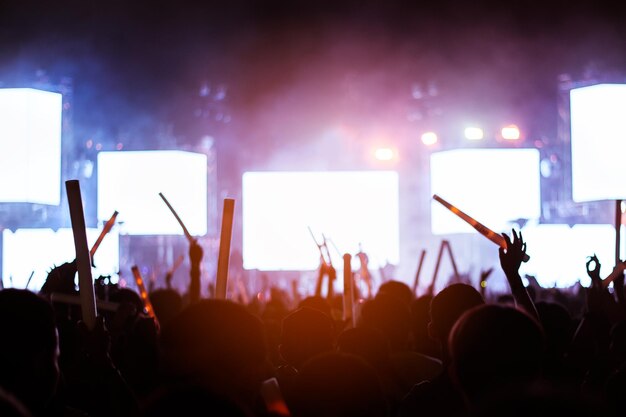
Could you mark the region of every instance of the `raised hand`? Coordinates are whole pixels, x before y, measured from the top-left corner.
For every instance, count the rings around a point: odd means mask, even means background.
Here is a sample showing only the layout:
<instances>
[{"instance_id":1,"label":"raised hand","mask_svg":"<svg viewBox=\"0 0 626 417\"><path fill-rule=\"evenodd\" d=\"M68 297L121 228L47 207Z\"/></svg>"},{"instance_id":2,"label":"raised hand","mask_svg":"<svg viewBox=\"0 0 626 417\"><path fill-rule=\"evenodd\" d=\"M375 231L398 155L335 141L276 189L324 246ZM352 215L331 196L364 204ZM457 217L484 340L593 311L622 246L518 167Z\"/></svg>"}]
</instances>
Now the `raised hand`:
<instances>
[{"instance_id":1,"label":"raised hand","mask_svg":"<svg viewBox=\"0 0 626 417\"><path fill-rule=\"evenodd\" d=\"M587 273L591 280L592 286L597 289L602 289L602 280L600 274L601 265L595 253L594 255L589 257L586 263L586 267ZM593 263L593 268L591 267Z\"/></svg>"},{"instance_id":2,"label":"raised hand","mask_svg":"<svg viewBox=\"0 0 626 417\"><path fill-rule=\"evenodd\" d=\"M526 254L526 244L523 239L521 231L519 233L519 237L515 230L512 230L513 238L512 242L508 235L503 233L502 235L505 240L507 245L507 249L499 248L499 257L502 268L507 275L507 278L510 273L517 274Z\"/></svg>"},{"instance_id":3,"label":"raised hand","mask_svg":"<svg viewBox=\"0 0 626 417\"><path fill-rule=\"evenodd\" d=\"M499 248L499 255L501 266L505 274L511 288L512 294L517 305L524 309L525 311L539 321L539 317L535 306L522 282L519 272L519 268L521 264L526 256L526 245L520 230L519 234L514 230L512 230L513 239L512 242L508 235L504 234L502 235L507 245L507 249Z\"/></svg>"}]
</instances>

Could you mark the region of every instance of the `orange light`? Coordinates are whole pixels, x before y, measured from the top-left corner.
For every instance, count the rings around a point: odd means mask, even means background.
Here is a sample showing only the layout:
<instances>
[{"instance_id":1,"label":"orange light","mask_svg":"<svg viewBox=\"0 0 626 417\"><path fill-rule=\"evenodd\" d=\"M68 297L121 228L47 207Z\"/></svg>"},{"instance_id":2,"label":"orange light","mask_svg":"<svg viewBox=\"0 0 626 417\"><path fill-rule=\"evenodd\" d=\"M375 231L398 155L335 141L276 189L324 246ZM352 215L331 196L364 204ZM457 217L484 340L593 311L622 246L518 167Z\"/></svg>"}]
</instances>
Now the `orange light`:
<instances>
[{"instance_id":1,"label":"orange light","mask_svg":"<svg viewBox=\"0 0 626 417\"><path fill-rule=\"evenodd\" d=\"M512 125L505 126L501 131L502 138L506 140L519 140L521 135L519 129L517 125L512 124Z\"/></svg>"},{"instance_id":2,"label":"orange light","mask_svg":"<svg viewBox=\"0 0 626 417\"><path fill-rule=\"evenodd\" d=\"M389 148L379 148L375 150L374 154L375 158L381 161L389 161L393 159L394 159L395 153L393 149Z\"/></svg>"}]
</instances>

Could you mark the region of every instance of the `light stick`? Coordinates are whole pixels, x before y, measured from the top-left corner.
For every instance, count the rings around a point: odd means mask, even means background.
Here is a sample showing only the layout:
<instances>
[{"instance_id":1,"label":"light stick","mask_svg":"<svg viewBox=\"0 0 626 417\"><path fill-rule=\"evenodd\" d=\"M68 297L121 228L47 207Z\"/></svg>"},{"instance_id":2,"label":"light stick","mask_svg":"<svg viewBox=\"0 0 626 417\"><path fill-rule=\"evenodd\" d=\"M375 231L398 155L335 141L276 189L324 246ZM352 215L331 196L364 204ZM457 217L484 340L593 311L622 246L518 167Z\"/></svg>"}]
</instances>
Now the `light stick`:
<instances>
[{"instance_id":1,"label":"light stick","mask_svg":"<svg viewBox=\"0 0 626 417\"><path fill-rule=\"evenodd\" d=\"M502 248L506 250L507 246L505 239L499 234L488 228L456 207L435 194L432 198L437 201L470 225L481 234ZM526 262L531 258L525 253L523 260Z\"/></svg>"},{"instance_id":2,"label":"light stick","mask_svg":"<svg viewBox=\"0 0 626 417\"><path fill-rule=\"evenodd\" d=\"M228 275L229 259L232 234L232 230L234 215L234 208L235 200L230 198L225 198L224 200L219 250L217 270L216 289L216 299L226 299L226 295Z\"/></svg>"},{"instance_id":3,"label":"light stick","mask_svg":"<svg viewBox=\"0 0 626 417\"><path fill-rule=\"evenodd\" d=\"M353 327L355 327L353 309L353 284L351 262L351 254L344 254L343 257L344 264L343 283L343 320L346 321L351 318Z\"/></svg>"},{"instance_id":4,"label":"light stick","mask_svg":"<svg viewBox=\"0 0 626 417\"><path fill-rule=\"evenodd\" d=\"M72 227L76 254L77 268L79 279L79 291L81 302L82 317L88 329L94 329L96 318L96 311L95 296L91 271L91 266L89 250L87 241L85 223L79 180L69 180L65 182Z\"/></svg>"},{"instance_id":5,"label":"light stick","mask_svg":"<svg viewBox=\"0 0 626 417\"><path fill-rule=\"evenodd\" d=\"M180 225L182 229L184 234L189 241L193 241L194 239L193 238L180 218L177 213L166 198L162 193L159 193L159 195L163 200L174 216Z\"/></svg>"},{"instance_id":6,"label":"light stick","mask_svg":"<svg viewBox=\"0 0 626 417\"><path fill-rule=\"evenodd\" d=\"M136 265L131 267L131 270L140 293L140 296L142 300L147 314L154 319L157 320L154 310L149 298L148 293L146 289L144 281L139 270Z\"/></svg>"},{"instance_id":7,"label":"light stick","mask_svg":"<svg viewBox=\"0 0 626 417\"><path fill-rule=\"evenodd\" d=\"M93 263L93 258L96 252L104 238L107 235L114 225L118 212L114 211L113 215L111 217L105 224L100 234L90 251L90 255Z\"/></svg>"}]
</instances>

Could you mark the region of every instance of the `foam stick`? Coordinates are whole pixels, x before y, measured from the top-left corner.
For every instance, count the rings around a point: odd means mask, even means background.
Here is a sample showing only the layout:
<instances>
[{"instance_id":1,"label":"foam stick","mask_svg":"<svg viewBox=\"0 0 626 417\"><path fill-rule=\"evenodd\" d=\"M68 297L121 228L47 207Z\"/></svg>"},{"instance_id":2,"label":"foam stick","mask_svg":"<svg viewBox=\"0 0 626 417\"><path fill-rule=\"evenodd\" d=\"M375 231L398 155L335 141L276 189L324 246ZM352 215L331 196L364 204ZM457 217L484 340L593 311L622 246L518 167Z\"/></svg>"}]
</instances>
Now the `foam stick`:
<instances>
[{"instance_id":1,"label":"foam stick","mask_svg":"<svg viewBox=\"0 0 626 417\"><path fill-rule=\"evenodd\" d=\"M107 235L114 225L118 212L114 211L113 215L111 217L105 224L100 234L90 251L90 255L92 260L96 252L104 238Z\"/></svg>"},{"instance_id":2,"label":"foam stick","mask_svg":"<svg viewBox=\"0 0 626 417\"><path fill-rule=\"evenodd\" d=\"M499 234L488 228L470 216L460 210L456 207L435 194L432 198L437 201L470 225L481 234L502 248L507 250L507 244L503 237ZM526 253L524 257L524 262L527 262L530 258Z\"/></svg>"},{"instance_id":3,"label":"foam stick","mask_svg":"<svg viewBox=\"0 0 626 417\"><path fill-rule=\"evenodd\" d=\"M131 268L134 278L140 293L140 296L142 300L147 314L154 319L157 320L154 310L149 298L148 293L146 289L144 281L138 268L135 264Z\"/></svg>"},{"instance_id":4,"label":"foam stick","mask_svg":"<svg viewBox=\"0 0 626 417\"><path fill-rule=\"evenodd\" d=\"M78 180L69 180L65 182L72 227L76 254L77 269L79 278L79 292L81 300L81 304L82 318L89 330L95 327L96 316L96 309L95 296L91 271L91 261L87 242L85 222L81 194L80 185Z\"/></svg>"},{"instance_id":5,"label":"foam stick","mask_svg":"<svg viewBox=\"0 0 626 417\"><path fill-rule=\"evenodd\" d=\"M25 289L29 289L28 288L32 279L34 275L35 271L33 270L30 275L28 279L26 284Z\"/></svg>"},{"instance_id":6,"label":"foam stick","mask_svg":"<svg viewBox=\"0 0 626 417\"><path fill-rule=\"evenodd\" d=\"M343 320L346 321L351 318L353 327L355 327L353 309L353 281L352 277L351 256L350 254L344 254L343 257L344 264L343 283Z\"/></svg>"},{"instance_id":7,"label":"foam stick","mask_svg":"<svg viewBox=\"0 0 626 417\"><path fill-rule=\"evenodd\" d=\"M219 249L217 270L216 289L216 299L226 299L226 295L228 276L229 259L232 234L232 230L234 215L234 208L235 200L230 198L225 198L224 201Z\"/></svg>"},{"instance_id":8,"label":"foam stick","mask_svg":"<svg viewBox=\"0 0 626 417\"><path fill-rule=\"evenodd\" d=\"M180 218L177 213L166 198L162 193L159 193L159 195L163 200L174 216L180 225L186 238L190 241L194 240L193 238Z\"/></svg>"},{"instance_id":9,"label":"foam stick","mask_svg":"<svg viewBox=\"0 0 626 417\"><path fill-rule=\"evenodd\" d=\"M268 412L271 415L276 415L282 417L288 417L291 415L286 403L281 392L280 387L276 378L273 377L262 382L260 391Z\"/></svg>"},{"instance_id":10,"label":"foam stick","mask_svg":"<svg viewBox=\"0 0 626 417\"><path fill-rule=\"evenodd\" d=\"M51 302L56 303L60 303L76 305L81 305L81 301L79 297L72 295L61 293L51 293L50 298ZM116 312L120 304L118 303L101 300L97 300L97 309L100 310L112 312Z\"/></svg>"},{"instance_id":11,"label":"foam stick","mask_svg":"<svg viewBox=\"0 0 626 417\"><path fill-rule=\"evenodd\" d=\"M426 253L426 249L422 249L421 253L414 281L412 291L413 289L413 294L415 295L417 290L421 273Z\"/></svg>"}]
</instances>

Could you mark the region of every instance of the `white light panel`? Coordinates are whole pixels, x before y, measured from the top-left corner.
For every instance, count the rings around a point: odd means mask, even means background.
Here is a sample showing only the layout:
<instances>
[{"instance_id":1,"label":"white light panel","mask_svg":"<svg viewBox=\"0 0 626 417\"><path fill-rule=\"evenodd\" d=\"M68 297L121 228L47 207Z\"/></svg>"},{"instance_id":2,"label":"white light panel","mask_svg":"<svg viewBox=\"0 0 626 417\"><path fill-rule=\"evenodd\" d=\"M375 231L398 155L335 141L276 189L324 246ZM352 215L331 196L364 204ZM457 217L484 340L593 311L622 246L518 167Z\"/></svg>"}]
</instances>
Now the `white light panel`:
<instances>
[{"instance_id":1,"label":"white light panel","mask_svg":"<svg viewBox=\"0 0 626 417\"><path fill-rule=\"evenodd\" d=\"M390 171L347 171L343 172L248 172L243 175L243 246L244 268L249 269L272 270L313 270L319 266L319 252L306 226L310 226L319 242L323 233L334 242L339 251L354 254L359 250L359 242L369 257L370 267L374 268L388 261L396 265L399 260L399 238L398 173ZM334 264L339 269L343 260L330 242L329 247Z\"/></svg>"},{"instance_id":2,"label":"white light panel","mask_svg":"<svg viewBox=\"0 0 626 417\"><path fill-rule=\"evenodd\" d=\"M60 204L61 176L61 138L62 94L26 88L0 89L0 178L6 179L0 187L0 202L19 202L55 205Z\"/></svg>"},{"instance_id":3,"label":"white light panel","mask_svg":"<svg viewBox=\"0 0 626 417\"><path fill-rule=\"evenodd\" d=\"M536 276L540 285L544 287L569 287L580 281L585 286L589 286L590 280L586 272L586 264L588 257L595 253L602 264L601 275L604 278L610 274L614 265L615 249L615 228L610 225L579 224L571 228L567 225L548 225L544 224L523 228L523 235L528 247L528 253L531 258L528 263L523 263L519 272Z\"/></svg>"},{"instance_id":4,"label":"white light panel","mask_svg":"<svg viewBox=\"0 0 626 417\"><path fill-rule=\"evenodd\" d=\"M18 288L25 288L30 274L35 271L28 288L37 292L44 283L48 273L53 267L75 259L75 250L72 229L66 229L60 229L56 232L51 229L19 229L13 232L7 229L3 230L2 271L3 286L8 287L12 286ZM94 279L101 275L110 275L116 283L119 266L119 233L115 226L104 239L94 257L96 268L91 270ZM90 248L94 243L102 230L88 228L87 233L87 238Z\"/></svg>"},{"instance_id":5,"label":"white light panel","mask_svg":"<svg viewBox=\"0 0 626 417\"><path fill-rule=\"evenodd\" d=\"M121 233L136 235L179 235L183 233L178 223L158 194L162 192L177 212L191 234L195 236L205 235L207 231L207 158L205 154L177 151L135 151L131 152L99 152L98 157L98 220L107 221L115 210L119 211L118 222L123 222Z\"/></svg>"},{"instance_id":6,"label":"white light panel","mask_svg":"<svg viewBox=\"0 0 626 417\"><path fill-rule=\"evenodd\" d=\"M537 219L540 215L539 151L533 149L460 149L433 153L430 160L431 184L431 194L436 194L496 232L510 231L513 219ZM431 207L431 225L433 234L476 233L473 228L446 209L440 203L433 201Z\"/></svg>"},{"instance_id":7,"label":"white light panel","mask_svg":"<svg viewBox=\"0 0 626 417\"><path fill-rule=\"evenodd\" d=\"M623 168L623 158L626 153L626 84L600 84L592 86L570 90L571 114L572 181L573 200L577 202L604 200L626 199L626 172Z\"/></svg>"}]
</instances>

